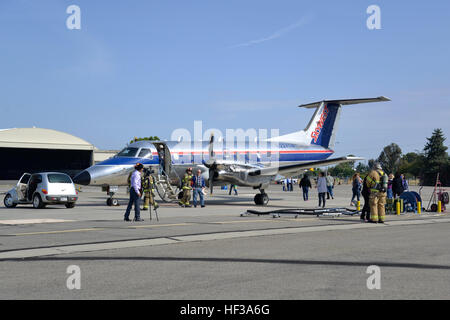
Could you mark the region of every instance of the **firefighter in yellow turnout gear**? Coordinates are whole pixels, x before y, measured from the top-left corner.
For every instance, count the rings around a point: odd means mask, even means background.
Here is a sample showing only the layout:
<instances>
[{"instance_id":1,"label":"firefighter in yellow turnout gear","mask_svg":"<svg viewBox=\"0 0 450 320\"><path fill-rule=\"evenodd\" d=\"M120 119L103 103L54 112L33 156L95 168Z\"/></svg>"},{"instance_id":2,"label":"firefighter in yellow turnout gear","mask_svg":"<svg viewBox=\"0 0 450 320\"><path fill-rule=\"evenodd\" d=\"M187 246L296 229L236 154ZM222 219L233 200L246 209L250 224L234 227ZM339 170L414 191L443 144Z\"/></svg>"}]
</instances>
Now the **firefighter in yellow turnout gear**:
<instances>
[{"instance_id":1,"label":"firefighter in yellow turnout gear","mask_svg":"<svg viewBox=\"0 0 450 320\"><path fill-rule=\"evenodd\" d=\"M190 207L189 200L190 202L191 195L191 191L192 187L191 187L193 175L192 174L192 168L188 168L182 180L183 198L180 200L179 205L183 207Z\"/></svg>"},{"instance_id":2,"label":"firefighter in yellow turnout gear","mask_svg":"<svg viewBox=\"0 0 450 320\"><path fill-rule=\"evenodd\" d=\"M367 177L366 182L367 186L370 191L369 199L370 213L370 222L375 223L384 223L385 219L385 215L386 193L387 189L388 177L383 171L379 163L375 163L374 167Z\"/></svg>"},{"instance_id":3,"label":"firefighter in yellow turnout gear","mask_svg":"<svg viewBox=\"0 0 450 320\"><path fill-rule=\"evenodd\" d=\"M150 174L154 172L149 170L150 169L146 169L145 168L144 173L142 180L142 184L144 197L144 203L143 210L147 210L149 209L149 205L151 204L155 210L159 207L155 200L155 195L154 191L155 191L154 179L152 175Z\"/></svg>"}]
</instances>

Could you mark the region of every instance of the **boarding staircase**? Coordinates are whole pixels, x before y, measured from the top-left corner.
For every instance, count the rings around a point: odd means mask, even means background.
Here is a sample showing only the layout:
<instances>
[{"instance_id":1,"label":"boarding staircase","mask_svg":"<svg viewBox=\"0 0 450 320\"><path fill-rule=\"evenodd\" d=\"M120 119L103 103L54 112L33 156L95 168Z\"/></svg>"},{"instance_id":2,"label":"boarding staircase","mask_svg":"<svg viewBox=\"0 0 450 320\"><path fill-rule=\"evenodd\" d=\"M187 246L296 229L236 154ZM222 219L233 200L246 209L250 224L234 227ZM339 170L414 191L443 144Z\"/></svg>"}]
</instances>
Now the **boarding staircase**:
<instances>
[{"instance_id":1,"label":"boarding staircase","mask_svg":"<svg viewBox=\"0 0 450 320\"><path fill-rule=\"evenodd\" d=\"M167 202L172 202L177 200L177 193L175 188L171 185L169 176L163 171L162 171L157 175L155 177L155 184L156 190L158 194L162 201Z\"/></svg>"}]
</instances>

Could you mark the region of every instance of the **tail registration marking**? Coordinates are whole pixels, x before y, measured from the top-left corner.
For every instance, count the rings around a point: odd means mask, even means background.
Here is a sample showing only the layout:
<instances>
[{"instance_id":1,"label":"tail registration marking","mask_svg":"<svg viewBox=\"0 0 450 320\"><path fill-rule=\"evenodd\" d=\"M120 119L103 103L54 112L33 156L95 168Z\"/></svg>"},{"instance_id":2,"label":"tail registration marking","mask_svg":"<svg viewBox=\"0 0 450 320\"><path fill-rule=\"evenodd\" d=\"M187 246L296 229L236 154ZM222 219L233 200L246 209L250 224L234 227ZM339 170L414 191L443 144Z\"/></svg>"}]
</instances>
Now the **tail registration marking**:
<instances>
[{"instance_id":1,"label":"tail registration marking","mask_svg":"<svg viewBox=\"0 0 450 320\"><path fill-rule=\"evenodd\" d=\"M327 107L326 104L319 120L315 129L311 134L311 138L313 138L315 144L316 143L317 143L318 138L323 127L325 121L327 117L329 112Z\"/></svg>"}]
</instances>

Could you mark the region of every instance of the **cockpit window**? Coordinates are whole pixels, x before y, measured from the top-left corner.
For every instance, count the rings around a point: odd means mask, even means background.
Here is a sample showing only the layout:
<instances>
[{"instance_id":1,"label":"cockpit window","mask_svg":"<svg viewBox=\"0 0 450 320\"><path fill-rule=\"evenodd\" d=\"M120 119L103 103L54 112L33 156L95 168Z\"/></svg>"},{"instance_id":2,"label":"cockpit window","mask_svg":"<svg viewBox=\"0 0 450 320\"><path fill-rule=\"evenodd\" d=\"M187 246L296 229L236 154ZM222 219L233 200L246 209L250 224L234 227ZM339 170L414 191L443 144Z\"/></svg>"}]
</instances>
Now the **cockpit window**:
<instances>
[{"instance_id":1,"label":"cockpit window","mask_svg":"<svg viewBox=\"0 0 450 320\"><path fill-rule=\"evenodd\" d=\"M119 157L135 157L139 149L137 148L129 147L124 149L116 155Z\"/></svg>"},{"instance_id":2,"label":"cockpit window","mask_svg":"<svg viewBox=\"0 0 450 320\"><path fill-rule=\"evenodd\" d=\"M152 154L150 149L147 149L143 148L139 153L138 157L141 158L152 158Z\"/></svg>"}]
</instances>

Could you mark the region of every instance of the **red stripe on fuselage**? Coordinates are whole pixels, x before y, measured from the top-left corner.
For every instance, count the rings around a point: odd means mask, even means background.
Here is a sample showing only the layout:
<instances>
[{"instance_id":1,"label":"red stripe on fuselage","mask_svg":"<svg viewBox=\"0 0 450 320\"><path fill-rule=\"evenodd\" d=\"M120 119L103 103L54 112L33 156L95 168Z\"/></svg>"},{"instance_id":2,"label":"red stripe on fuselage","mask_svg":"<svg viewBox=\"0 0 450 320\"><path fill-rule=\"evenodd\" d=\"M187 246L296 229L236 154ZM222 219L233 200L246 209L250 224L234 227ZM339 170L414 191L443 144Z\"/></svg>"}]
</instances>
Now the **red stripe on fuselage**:
<instances>
[{"instance_id":1,"label":"red stripe on fuselage","mask_svg":"<svg viewBox=\"0 0 450 320\"><path fill-rule=\"evenodd\" d=\"M219 151L214 151L215 154L234 154L238 153L243 154L249 153L250 154L255 154L262 153L260 154L268 153L277 154L275 153L286 154L292 154L313 153L334 153L334 151L332 150L293 150L291 151L225 151L227 152ZM206 151L200 152L196 151L192 151L194 152L171 152L171 154L185 155L189 155L194 154L194 155L207 154L210 152ZM158 153L151 153L154 155L158 155Z\"/></svg>"}]
</instances>

